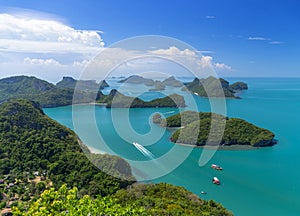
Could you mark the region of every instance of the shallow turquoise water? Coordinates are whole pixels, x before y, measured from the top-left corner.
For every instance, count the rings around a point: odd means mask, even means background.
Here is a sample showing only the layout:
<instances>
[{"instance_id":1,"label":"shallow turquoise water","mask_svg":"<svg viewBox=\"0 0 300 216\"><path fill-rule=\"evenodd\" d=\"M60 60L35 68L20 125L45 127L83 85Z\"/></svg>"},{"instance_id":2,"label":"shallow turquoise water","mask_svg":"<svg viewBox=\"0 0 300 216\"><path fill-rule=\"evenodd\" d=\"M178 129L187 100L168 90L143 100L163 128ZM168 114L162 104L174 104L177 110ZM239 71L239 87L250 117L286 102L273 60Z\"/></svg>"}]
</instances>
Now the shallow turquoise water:
<instances>
[{"instance_id":1,"label":"shallow turquoise water","mask_svg":"<svg viewBox=\"0 0 300 216\"><path fill-rule=\"evenodd\" d=\"M243 78L235 79L231 78L230 81L241 80L247 82L250 89L242 94L242 100L227 100L227 115L231 117L239 117L270 130L274 132L279 142L276 146L260 149L238 151L220 150L216 153L207 165L203 167L198 167L198 162L202 149L194 149L186 160L178 167L170 173L162 177L152 180L152 182L167 182L185 187L205 199L215 199L237 215L300 215L300 172L297 168L300 164L300 129L299 125L300 119L298 114L300 109L300 78ZM153 145L145 147L157 157L162 156L172 148L173 144L168 139L171 133L148 122L153 113L158 111L166 115L172 115L179 111L175 109L131 109L129 115L133 129L138 133L145 134L151 131L148 135L142 136L128 132L121 121L115 121L115 127L111 119L111 110L96 105L95 112L98 127L104 140L114 152L125 158L132 160L149 160L130 143L135 142L141 143L149 141L158 134L163 133L159 140ZM90 112L93 112L94 107L89 105L76 106L79 118L82 122L81 128L76 131L84 142L94 149L101 149L95 129L91 127L91 121L88 117ZM73 129L72 122L72 106L45 109L45 113L59 122ZM194 96L201 111L210 111L208 100ZM225 169L220 172L210 169L211 162L219 164ZM216 175L223 183L219 186L213 185L210 179ZM114 114L121 116L127 115L124 110L120 109ZM142 96L146 99L150 99L156 95L153 93ZM183 152L189 147L180 146ZM201 195L200 191L206 191L207 195ZM173 92L174 88L166 91ZM176 156L180 159L180 153ZM119 129L118 133L115 128Z\"/></svg>"}]
</instances>

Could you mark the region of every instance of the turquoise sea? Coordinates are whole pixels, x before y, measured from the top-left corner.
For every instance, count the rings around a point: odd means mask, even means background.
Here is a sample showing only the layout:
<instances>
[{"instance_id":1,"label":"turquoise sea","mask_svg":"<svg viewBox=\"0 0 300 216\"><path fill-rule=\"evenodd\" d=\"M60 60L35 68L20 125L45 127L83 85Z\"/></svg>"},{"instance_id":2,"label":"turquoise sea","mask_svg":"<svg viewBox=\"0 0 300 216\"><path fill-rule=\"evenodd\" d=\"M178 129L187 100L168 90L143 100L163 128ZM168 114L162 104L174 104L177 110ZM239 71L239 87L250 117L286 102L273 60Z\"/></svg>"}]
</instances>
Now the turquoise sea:
<instances>
[{"instance_id":1,"label":"turquoise sea","mask_svg":"<svg viewBox=\"0 0 300 216\"><path fill-rule=\"evenodd\" d=\"M261 127L267 128L275 133L278 144L272 147L248 150L218 150L211 160L203 167L198 166L199 157L203 149L197 148L193 149L190 155L175 169L166 175L150 181L151 182L167 182L184 187L205 199L212 199L221 203L236 215L247 216L254 215L300 215L300 173L299 169L300 163L300 118L299 114L300 106L300 78L228 78L229 82L238 81L246 81L250 89L241 94L242 100L227 99L227 116L242 118ZM154 145L144 147L156 157L162 156L175 145L168 140L171 132L152 124L149 120L155 111L162 113L166 116L175 114L179 110L168 108L160 109L156 108L150 109L131 109L127 114L125 110L118 109L114 115L121 117L128 114L131 126L135 132L131 134L127 130L121 131L127 127L123 121L116 118L113 122L111 110L101 106L83 105L76 105L77 117L82 123L80 130L75 131L79 136L92 150L101 152L98 138L95 129L91 127L91 121L88 117L91 112L95 113L97 126L104 140L115 153L130 160L150 160L131 143L135 141L142 144L154 138L150 136L161 135ZM72 106L44 109L45 113L62 124L73 129L72 116ZM199 111L210 111L209 100L194 95L191 99L196 101ZM149 100L162 94L152 92L142 95L144 99ZM215 171L209 167L213 162L223 167L224 171ZM211 180L212 176L216 176L222 181L220 186L212 185ZM188 147L177 145L179 150L175 158L180 159L180 151L185 152ZM174 89L166 89L167 93L175 91ZM111 81L110 85L116 85L115 81ZM201 191L207 191L206 195L201 194ZM144 134L146 136L139 136L135 133Z\"/></svg>"}]
</instances>

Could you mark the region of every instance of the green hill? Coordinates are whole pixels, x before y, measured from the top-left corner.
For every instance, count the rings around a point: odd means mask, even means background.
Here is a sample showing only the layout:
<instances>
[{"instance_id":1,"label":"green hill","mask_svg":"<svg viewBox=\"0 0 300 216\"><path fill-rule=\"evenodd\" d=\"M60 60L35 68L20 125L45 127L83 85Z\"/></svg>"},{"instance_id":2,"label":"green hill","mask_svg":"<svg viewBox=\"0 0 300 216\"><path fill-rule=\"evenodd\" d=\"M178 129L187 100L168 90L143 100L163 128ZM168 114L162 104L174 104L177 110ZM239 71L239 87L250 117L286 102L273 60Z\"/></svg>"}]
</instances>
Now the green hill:
<instances>
[{"instance_id":1,"label":"green hill","mask_svg":"<svg viewBox=\"0 0 300 216\"><path fill-rule=\"evenodd\" d=\"M52 185L58 187L65 183L71 186L76 186L82 193L86 193L94 196L99 194L104 195L112 194L119 189L131 184L134 179L131 174L131 170L129 164L125 161L117 157L105 155L99 155L91 154L85 146L81 145L85 152L87 152L93 160L102 161L103 166L103 170L110 170L120 176L125 176L132 181L122 180L111 176L99 170L87 159L80 146L78 138L74 132L56 122L45 115L40 107L37 103L21 99L15 100L3 103L0 107L0 179L5 179L5 185L14 184L12 189L7 188L3 191L6 195L5 200L9 200L12 197L18 197L18 201L25 200L39 194L38 186L28 179L33 179L37 176L44 180L41 183L44 189L48 185Z\"/></svg>"},{"instance_id":2,"label":"green hill","mask_svg":"<svg viewBox=\"0 0 300 216\"><path fill-rule=\"evenodd\" d=\"M244 120L236 118L230 118L220 115L213 113L199 113L192 111L186 111L179 114L174 115L164 119L158 114L153 116L153 122L167 127L183 127L178 129L172 134L171 138L172 142L188 144L199 146L207 144L212 145L216 144L217 140L213 140L215 132L215 137L218 138L218 134L222 134L222 131L219 131L222 126L221 124L225 124L225 128L224 133L221 140L221 145L247 145L257 147L270 146L275 144L274 135L271 131L258 127ZM214 123L214 125L221 125L219 129L219 126L212 130L212 136L210 142L212 143L207 143L208 137L210 130L212 120ZM195 134L195 131L199 131L198 135L197 140L190 139L193 138Z\"/></svg>"},{"instance_id":3,"label":"green hill","mask_svg":"<svg viewBox=\"0 0 300 216\"><path fill-rule=\"evenodd\" d=\"M196 78L191 82L185 84L185 87L183 87L183 90L187 90L194 93L198 94L199 96L206 97L213 97L240 98L234 95L234 94L240 91L248 89L248 87L246 83L240 82L229 85L229 82L223 79L222 78L218 79L212 76L209 77L204 79L200 79Z\"/></svg>"},{"instance_id":4,"label":"green hill","mask_svg":"<svg viewBox=\"0 0 300 216\"><path fill-rule=\"evenodd\" d=\"M78 91L77 97L73 102L74 89L68 88L64 88L58 87L46 81L39 79L35 77L21 76L12 77L6 78L0 80L0 102L3 102L9 99L23 98L24 99L33 100L39 103L43 107L55 107L60 106L71 105L72 102L77 103L84 103L91 102L95 101L94 94L90 92L86 91Z\"/></svg>"},{"instance_id":5,"label":"green hill","mask_svg":"<svg viewBox=\"0 0 300 216\"><path fill-rule=\"evenodd\" d=\"M60 88L66 88L75 89L76 86L77 88L77 90L88 91L92 91L94 92L100 89L101 90L105 88L105 87L109 87L108 83L104 80L99 83L98 83L94 80L75 80L74 78L70 77L63 77L63 79L55 85Z\"/></svg>"}]
</instances>

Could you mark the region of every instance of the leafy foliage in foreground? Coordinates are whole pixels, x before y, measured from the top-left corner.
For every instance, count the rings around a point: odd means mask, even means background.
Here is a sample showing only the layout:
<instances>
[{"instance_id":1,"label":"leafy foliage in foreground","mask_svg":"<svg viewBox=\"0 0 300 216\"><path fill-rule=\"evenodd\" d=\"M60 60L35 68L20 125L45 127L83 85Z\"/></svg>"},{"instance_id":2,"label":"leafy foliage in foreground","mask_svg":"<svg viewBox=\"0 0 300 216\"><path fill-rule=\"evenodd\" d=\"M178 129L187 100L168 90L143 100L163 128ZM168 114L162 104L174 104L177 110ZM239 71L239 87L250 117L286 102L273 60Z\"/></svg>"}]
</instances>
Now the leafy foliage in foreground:
<instances>
[{"instance_id":1,"label":"leafy foliage in foreground","mask_svg":"<svg viewBox=\"0 0 300 216\"><path fill-rule=\"evenodd\" d=\"M273 139L275 135L270 131L256 126L244 120L236 118L230 118L213 113L205 113L201 112L199 113L192 111L186 111L181 113L174 115L164 119L158 114L153 116L153 122L162 125L160 126L175 127L183 127L172 133L171 139L173 142L196 145L199 146L207 144L213 145L217 144L226 145L249 145L258 147L274 145L276 143Z\"/></svg>"},{"instance_id":2,"label":"leafy foliage in foreground","mask_svg":"<svg viewBox=\"0 0 300 216\"><path fill-rule=\"evenodd\" d=\"M198 216L212 215L219 216L230 216L232 214L219 204L213 201L204 201L200 199L195 195L189 192L185 188L170 185L164 183L154 184L135 184L126 190L120 190L114 195L106 197L99 197L93 199L87 195L81 198L78 195L78 189L74 188L70 190L64 184L60 189L56 191L53 189L44 191L40 198L35 202L30 205L29 210L25 212L17 208L13 209L14 215L18 216L37 215L35 216L62 215L120 215L145 216L154 215L179 216L183 215Z\"/></svg>"},{"instance_id":3,"label":"leafy foliage in foreground","mask_svg":"<svg viewBox=\"0 0 300 216\"><path fill-rule=\"evenodd\" d=\"M29 216L33 215L38 216L42 216L69 215L71 216L84 215L130 215L134 216L145 215L145 211L142 207L138 207L134 205L126 205L122 206L116 202L116 199L109 197L99 197L93 200L90 196L86 195L79 199L78 193L78 189L76 187L70 190L68 189L66 185L62 185L56 192L53 187L52 189L43 192L38 200L30 205L28 211L23 211L18 208L13 208L13 214L17 216Z\"/></svg>"}]
</instances>

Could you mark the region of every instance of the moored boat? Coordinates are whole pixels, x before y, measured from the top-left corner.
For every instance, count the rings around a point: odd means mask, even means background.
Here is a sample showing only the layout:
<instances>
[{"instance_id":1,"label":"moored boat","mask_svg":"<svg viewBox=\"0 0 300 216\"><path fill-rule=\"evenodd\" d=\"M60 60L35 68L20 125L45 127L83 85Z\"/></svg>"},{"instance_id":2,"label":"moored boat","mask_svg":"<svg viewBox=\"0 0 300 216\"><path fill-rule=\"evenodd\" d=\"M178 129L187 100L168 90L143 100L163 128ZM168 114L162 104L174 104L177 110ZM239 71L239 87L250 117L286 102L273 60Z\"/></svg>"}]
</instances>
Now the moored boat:
<instances>
[{"instance_id":1,"label":"moored boat","mask_svg":"<svg viewBox=\"0 0 300 216\"><path fill-rule=\"evenodd\" d=\"M220 185L220 181L217 177L213 177L212 181L214 185L215 184Z\"/></svg>"},{"instance_id":2,"label":"moored boat","mask_svg":"<svg viewBox=\"0 0 300 216\"><path fill-rule=\"evenodd\" d=\"M211 167L212 168L216 170L222 170L224 169L220 166L215 164L212 164Z\"/></svg>"}]
</instances>

